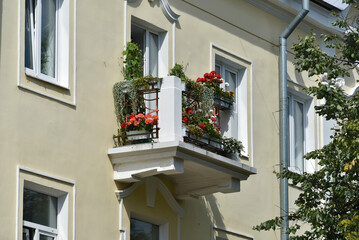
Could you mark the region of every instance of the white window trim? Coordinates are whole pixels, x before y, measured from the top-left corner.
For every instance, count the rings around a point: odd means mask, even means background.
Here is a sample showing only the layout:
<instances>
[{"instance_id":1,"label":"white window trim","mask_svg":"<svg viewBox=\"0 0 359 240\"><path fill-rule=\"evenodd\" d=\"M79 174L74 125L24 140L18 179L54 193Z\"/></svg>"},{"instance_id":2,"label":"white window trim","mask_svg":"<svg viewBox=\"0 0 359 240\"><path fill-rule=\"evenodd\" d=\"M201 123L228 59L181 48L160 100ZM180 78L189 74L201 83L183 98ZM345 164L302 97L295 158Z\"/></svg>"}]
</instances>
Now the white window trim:
<instances>
[{"instance_id":1,"label":"white window trim","mask_svg":"<svg viewBox=\"0 0 359 240\"><path fill-rule=\"evenodd\" d=\"M20 188L21 182L20 176L21 172L25 172L42 177L48 178L52 181L58 181L63 183L72 185L73 192L71 193L73 198L72 213L73 230L72 233L72 240L75 240L76 227L75 222L76 224L76 208L75 210L76 202L76 183L73 181L37 171L24 167L18 166L17 171L17 184L16 217L16 240L22 239L22 236L19 235L20 220L21 220L21 229L23 225L29 227L33 226L37 226L43 230L50 230L45 234L48 234L48 232L55 231L55 229L35 223L24 221L20 218L20 214L23 210L20 206L22 201L24 200L19 198L24 194L20 194L20 190L22 193L25 188L29 189L57 197L58 201L58 208L57 231L58 236L54 239L57 240L68 239L68 225L69 215L68 211L69 207L68 202L68 197L69 193L59 190L51 188L32 182L26 180L23 184L23 188ZM59 210L61 207L62 211Z\"/></svg>"},{"instance_id":2,"label":"white window trim","mask_svg":"<svg viewBox=\"0 0 359 240\"><path fill-rule=\"evenodd\" d=\"M33 34L34 28L33 18L31 17L32 46L32 53L34 69L30 69L25 67L25 74L34 78L51 83L62 88L69 89L69 0L56 0L56 8L58 9L56 12L56 26L55 30L56 34L55 43L55 77L48 76L42 73L40 68L41 64L41 57L39 56L41 47L40 45L41 43L41 29L36 28ZM30 14L32 15L34 11L36 12L35 17L36 26L41 26L41 4L37 4L36 9L32 10ZM30 0L30 8L33 9L32 2ZM35 0L39 3L42 0Z\"/></svg>"},{"instance_id":3,"label":"white window trim","mask_svg":"<svg viewBox=\"0 0 359 240\"><path fill-rule=\"evenodd\" d=\"M314 102L313 98L301 93L295 91L288 88L288 100L289 98L288 104L293 104L293 100L294 100L303 104L303 113L304 117L303 121L304 125L304 155L314 150L315 148L315 137ZM293 139L289 133L289 165L288 169L293 172L300 173L301 175L302 171L295 167L294 158L294 154L292 144L293 146ZM304 162L303 167L305 172L311 173L315 171L315 160L307 160L303 159ZM292 122L292 113L288 111L289 123L289 132L294 132L294 127ZM288 108L293 110L293 107Z\"/></svg>"}]
</instances>

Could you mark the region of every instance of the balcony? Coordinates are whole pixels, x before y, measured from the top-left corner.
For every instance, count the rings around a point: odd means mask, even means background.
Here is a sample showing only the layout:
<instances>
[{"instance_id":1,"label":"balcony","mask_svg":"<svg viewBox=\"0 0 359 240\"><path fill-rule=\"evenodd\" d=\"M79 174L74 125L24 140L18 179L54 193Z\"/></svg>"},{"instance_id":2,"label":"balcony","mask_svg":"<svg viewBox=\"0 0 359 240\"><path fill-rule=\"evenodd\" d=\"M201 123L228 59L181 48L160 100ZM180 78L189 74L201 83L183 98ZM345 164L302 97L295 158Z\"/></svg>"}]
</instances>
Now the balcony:
<instances>
[{"instance_id":1,"label":"balcony","mask_svg":"<svg viewBox=\"0 0 359 240\"><path fill-rule=\"evenodd\" d=\"M170 76L163 79L159 90L145 93L150 96L144 100L152 99L156 103L154 113L158 114L159 121L150 136L151 142L141 141L128 141L129 144L109 149L108 154L111 161L114 166L114 177L115 181L130 183L139 181L144 178L156 175L160 175L172 182L174 187L174 196L178 199L184 199L218 192L227 193L240 191L240 182L245 180L251 175L256 173L256 169L245 164L241 163L240 159L232 159L225 155L223 153L221 144L214 141L210 138L201 138L201 140L191 137L182 125L182 104L184 85L179 78ZM151 111L150 104L146 104L148 111Z\"/></svg>"}]
</instances>

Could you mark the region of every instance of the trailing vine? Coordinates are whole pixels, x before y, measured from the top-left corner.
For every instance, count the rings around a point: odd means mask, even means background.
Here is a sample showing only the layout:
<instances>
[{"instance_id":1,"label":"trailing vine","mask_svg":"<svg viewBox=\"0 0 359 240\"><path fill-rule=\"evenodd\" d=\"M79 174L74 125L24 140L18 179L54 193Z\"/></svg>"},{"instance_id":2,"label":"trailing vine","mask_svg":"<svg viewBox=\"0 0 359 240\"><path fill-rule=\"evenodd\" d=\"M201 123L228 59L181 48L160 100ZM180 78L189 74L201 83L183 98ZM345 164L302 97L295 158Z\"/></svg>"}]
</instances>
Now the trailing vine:
<instances>
[{"instance_id":1,"label":"trailing vine","mask_svg":"<svg viewBox=\"0 0 359 240\"><path fill-rule=\"evenodd\" d=\"M126 119L126 114L137 113L138 106L137 99L138 97L137 90L134 85L132 81L122 81L114 84L113 89L114 102L115 108L115 112L118 124L122 122ZM126 112L126 103L132 105L132 112L130 113Z\"/></svg>"},{"instance_id":2,"label":"trailing vine","mask_svg":"<svg viewBox=\"0 0 359 240\"><path fill-rule=\"evenodd\" d=\"M214 93L212 89L205 87L203 87L201 96L200 97L201 106L204 113L208 115L212 110L213 112L214 104Z\"/></svg>"}]
</instances>

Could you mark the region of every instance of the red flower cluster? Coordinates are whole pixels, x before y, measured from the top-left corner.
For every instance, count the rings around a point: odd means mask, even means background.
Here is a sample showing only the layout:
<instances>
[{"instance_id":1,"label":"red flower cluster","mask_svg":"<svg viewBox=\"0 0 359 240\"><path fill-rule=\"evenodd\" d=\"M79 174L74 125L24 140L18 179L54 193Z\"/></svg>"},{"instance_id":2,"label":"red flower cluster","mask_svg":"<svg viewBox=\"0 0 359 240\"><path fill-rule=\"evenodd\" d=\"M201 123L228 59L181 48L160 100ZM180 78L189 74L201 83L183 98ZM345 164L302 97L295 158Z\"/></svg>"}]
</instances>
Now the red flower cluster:
<instances>
[{"instance_id":1,"label":"red flower cluster","mask_svg":"<svg viewBox=\"0 0 359 240\"><path fill-rule=\"evenodd\" d=\"M131 114L128 118L128 121L121 124L121 127L122 129L129 128L132 130L139 130L142 128L146 128L146 124L148 126L152 126L157 124L159 118L155 115L146 114L146 115L140 113L136 115L135 114Z\"/></svg>"},{"instance_id":2,"label":"red flower cluster","mask_svg":"<svg viewBox=\"0 0 359 240\"><path fill-rule=\"evenodd\" d=\"M198 125L199 129L200 127L203 131L205 127L205 124L201 123Z\"/></svg>"},{"instance_id":3,"label":"red flower cluster","mask_svg":"<svg viewBox=\"0 0 359 240\"><path fill-rule=\"evenodd\" d=\"M219 84L224 82L223 81L221 75L216 73L216 71L212 71L209 73L205 73L203 77L204 78L200 78L200 76L197 80L197 82L199 82L203 84L207 82L211 82Z\"/></svg>"},{"instance_id":4,"label":"red flower cluster","mask_svg":"<svg viewBox=\"0 0 359 240\"><path fill-rule=\"evenodd\" d=\"M186 113L191 114L189 113L193 113L193 110L190 108L188 107L185 109Z\"/></svg>"}]
</instances>

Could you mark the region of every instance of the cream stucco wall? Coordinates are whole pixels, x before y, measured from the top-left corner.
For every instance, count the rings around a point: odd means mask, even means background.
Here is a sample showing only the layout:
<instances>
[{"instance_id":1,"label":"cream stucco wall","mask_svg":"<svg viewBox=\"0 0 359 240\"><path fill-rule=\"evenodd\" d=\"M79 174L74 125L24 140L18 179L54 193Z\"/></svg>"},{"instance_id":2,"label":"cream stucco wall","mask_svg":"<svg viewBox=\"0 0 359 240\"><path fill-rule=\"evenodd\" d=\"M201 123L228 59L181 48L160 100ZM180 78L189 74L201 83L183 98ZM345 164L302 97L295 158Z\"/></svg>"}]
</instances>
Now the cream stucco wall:
<instances>
[{"instance_id":1,"label":"cream stucco wall","mask_svg":"<svg viewBox=\"0 0 359 240\"><path fill-rule=\"evenodd\" d=\"M181 239L210 239L212 225L251 235L258 239L280 239L277 232L257 232L252 230L252 226L279 214L279 182L273 173L279 165L278 144L279 123L278 114L278 37L288 23L242 0L203 1L197 0L178 1L170 0L170 5L175 12L181 15L173 33L173 24L165 17L158 1L150 2L141 0L128 4L126 12L124 1L115 0L103 1L71 1L71 43L70 78L73 84L70 101L77 104L68 104L61 102L63 91L52 86L48 89L42 86L40 90L48 93L49 97L16 86L19 76L25 85L32 83L27 82L23 67L19 68L25 53L19 47L23 41L23 18L18 18L25 1L1 0L0 5L1 15L0 64L0 124L0 191L0 239L15 239L17 228L17 166L25 167L76 182L75 217L76 239L103 239L120 240L119 217L119 202L115 194L118 187L113 180L113 168L107 156L107 150L113 146L112 135L116 130L112 93L112 87L115 82L122 79L121 70L123 66L121 59L125 33L129 41L132 19L150 27L156 26L159 30L168 32L168 70L174 64L172 58L186 66L186 74L194 79L209 71L214 60L211 54L213 44L249 61L251 66L249 99L252 103L253 109L248 118L250 128L248 132L250 140L249 146L253 151L247 164L252 164L258 170L258 174L241 183L241 192L229 194L216 194L179 202L186 212L181 221ZM155 208L145 206L145 189L139 188L134 194L124 200L124 226L129 230L129 220L132 212L169 223L169 239L177 239L177 216L168 206L164 198L158 192ZM292 63L293 55L289 50L288 59L288 78L294 82L295 87L313 85L314 79L309 80L306 75L296 73ZM289 39L289 47L304 32L296 30ZM172 43L175 35L175 47ZM172 184L166 181L170 189ZM123 24L126 20L126 31Z\"/></svg>"}]
</instances>

